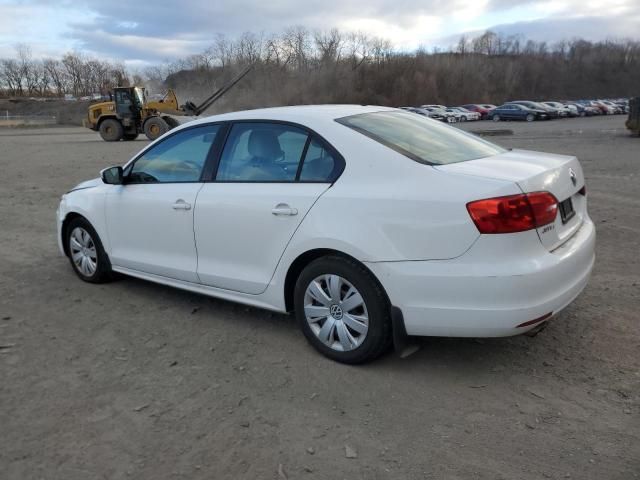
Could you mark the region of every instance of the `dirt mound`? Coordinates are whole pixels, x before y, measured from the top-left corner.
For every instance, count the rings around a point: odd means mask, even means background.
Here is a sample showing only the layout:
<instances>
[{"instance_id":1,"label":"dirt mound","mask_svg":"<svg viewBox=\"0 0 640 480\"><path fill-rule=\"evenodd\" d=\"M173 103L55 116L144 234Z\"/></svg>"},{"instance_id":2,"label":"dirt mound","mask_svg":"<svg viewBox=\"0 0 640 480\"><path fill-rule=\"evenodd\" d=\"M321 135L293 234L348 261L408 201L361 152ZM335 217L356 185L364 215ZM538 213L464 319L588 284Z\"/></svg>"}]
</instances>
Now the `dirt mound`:
<instances>
[{"instance_id":1,"label":"dirt mound","mask_svg":"<svg viewBox=\"0 0 640 480\"><path fill-rule=\"evenodd\" d=\"M80 126L87 113L87 108L91 102L87 101L66 101L58 99L52 100L44 100L22 99L0 99L0 116L10 115L55 116L58 124Z\"/></svg>"}]
</instances>

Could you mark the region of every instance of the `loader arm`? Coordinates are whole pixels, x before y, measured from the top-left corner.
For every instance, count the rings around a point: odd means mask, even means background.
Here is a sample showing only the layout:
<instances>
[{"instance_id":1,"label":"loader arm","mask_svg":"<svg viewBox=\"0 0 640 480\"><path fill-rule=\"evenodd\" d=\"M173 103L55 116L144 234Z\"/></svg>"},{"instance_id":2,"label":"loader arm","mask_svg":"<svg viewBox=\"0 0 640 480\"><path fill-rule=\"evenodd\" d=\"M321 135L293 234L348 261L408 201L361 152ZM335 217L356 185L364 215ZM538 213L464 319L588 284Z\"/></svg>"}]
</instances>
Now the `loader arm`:
<instances>
[{"instance_id":1,"label":"loader arm","mask_svg":"<svg viewBox=\"0 0 640 480\"><path fill-rule=\"evenodd\" d=\"M232 88L249 73L253 66L254 65L249 65L244 69L229 82L218 89L209 97L203 101L200 105L196 106L191 102L186 103L183 108L188 115L198 116L205 111L228 91Z\"/></svg>"}]
</instances>

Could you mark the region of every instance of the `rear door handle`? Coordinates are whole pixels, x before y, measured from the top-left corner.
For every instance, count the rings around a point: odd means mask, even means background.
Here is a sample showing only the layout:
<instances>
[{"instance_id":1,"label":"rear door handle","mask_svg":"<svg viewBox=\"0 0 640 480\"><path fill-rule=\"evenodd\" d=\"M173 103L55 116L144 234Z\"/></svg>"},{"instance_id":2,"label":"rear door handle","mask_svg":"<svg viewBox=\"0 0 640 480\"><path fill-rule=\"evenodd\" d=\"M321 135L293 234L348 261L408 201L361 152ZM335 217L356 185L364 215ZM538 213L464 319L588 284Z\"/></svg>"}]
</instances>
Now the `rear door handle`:
<instances>
[{"instance_id":1,"label":"rear door handle","mask_svg":"<svg viewBox=\"0 0 640 480\"><path fill-rule=\"evenodd\" d=\"M289 206L288 204L284 203L279 203L279 204L275 206L272 210L272 214L278 216L293 216L298 214L298 210Z\"/></svg>"},{"instance_id":2,"label":"rear door handle","mask_svg":"<svg viewBox=\"0 0 640 480\"><path fill-rule=\"evenodd\" d=\"M172 208L175 210L190 210L192 205L188 203L181 199L179 199L173 204Z\"/></svg>"}]
</instances>

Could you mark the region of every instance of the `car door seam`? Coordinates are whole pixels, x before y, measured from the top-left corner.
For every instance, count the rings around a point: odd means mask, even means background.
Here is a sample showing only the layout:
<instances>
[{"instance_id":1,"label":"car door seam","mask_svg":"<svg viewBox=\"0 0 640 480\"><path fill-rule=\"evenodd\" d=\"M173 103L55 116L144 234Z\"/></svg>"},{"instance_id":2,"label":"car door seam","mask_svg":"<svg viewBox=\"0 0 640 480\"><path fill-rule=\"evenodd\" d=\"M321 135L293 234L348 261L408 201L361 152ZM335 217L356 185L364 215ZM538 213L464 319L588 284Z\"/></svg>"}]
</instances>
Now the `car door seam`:
<instances>
[{"instance_id":1,"label":"car door seam","mask_svg":"<svg viewBox=\"0 0 640 480\"><path fill-rule=\"evenodd\" d=\"M196 266L195 273L197 280L198 278L198 283L202 283L199 274L199 260L197 240L196 232L195 215L197 204L198 197L201 191L205 187L206 182L202 182L200 187L196 193L194 200L194 203L191 214L192 214L192 225L193 241L196 257Z\"/></svg>"}]
</instances>

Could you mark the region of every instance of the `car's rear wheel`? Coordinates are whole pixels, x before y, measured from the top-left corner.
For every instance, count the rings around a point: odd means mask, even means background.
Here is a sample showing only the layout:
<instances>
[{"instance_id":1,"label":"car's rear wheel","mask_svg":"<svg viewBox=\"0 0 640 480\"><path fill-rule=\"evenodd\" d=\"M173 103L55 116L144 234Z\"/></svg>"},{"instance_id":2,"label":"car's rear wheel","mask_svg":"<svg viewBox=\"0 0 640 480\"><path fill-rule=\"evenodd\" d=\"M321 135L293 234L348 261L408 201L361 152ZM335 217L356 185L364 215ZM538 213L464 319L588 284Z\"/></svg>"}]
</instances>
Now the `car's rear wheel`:
<instances>
[{"instance_id":1,"label":"car's rear wheel","mask_svg":"<svg viewBox=\"0 0 640 480\"><path fill-rule=\"evenodd\" d=\"M531 122L535 120L535 116L532 114L527 114L526 119L527 122Z\"/></svg>"},{"instance_id":2,"label":"car's rear wheel","mask_svg":"<svg viewBox=\"0 0 640 480\"><path fill-rule=\"evenodd\" d=\"M499 122L501 120L499 115L495 114L494 114L492 118L493 121L495 122Z\"/></svg>"},{"instance_id":3,"label":"car's rear wheel","mask_svg":"<svg viewBox=\"0 0 640 480\"><path fill-rule=\"evenodd\" d=\"M459 121L461 122L465 122L467 120L465 116L460 116Z\"/></svg>"},{"instance_id":4,"label":"car's rear wheel","mask_svg":"<svg viewBox=\"0 0 640 480\"><path fill-rule=\"evenodd\" d=\"M297 319L304 334L310 343L325 356L342 363L355 364L373 360L390 347L392 338L390 308L388 300L382 288L366 268L350 258L338 256L326 256L311 262L302 272L297 280L294 292L294 304Z\"/></svg>"},{"instance_id":5,"label":"car's rear wheel","mask_svg":"<svg viewBox=\"0 0 640 480\"><path fill-rule=\"evenodd\" d=\"M72 266L75 272L82 280L92 283L103 283L112 279L111 265L100 240L95 230L87 220L81 217L72 220L66 228L66 238L68 255Z\"/></svg>"}]
</instances>

